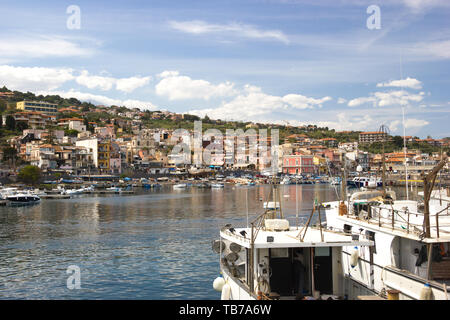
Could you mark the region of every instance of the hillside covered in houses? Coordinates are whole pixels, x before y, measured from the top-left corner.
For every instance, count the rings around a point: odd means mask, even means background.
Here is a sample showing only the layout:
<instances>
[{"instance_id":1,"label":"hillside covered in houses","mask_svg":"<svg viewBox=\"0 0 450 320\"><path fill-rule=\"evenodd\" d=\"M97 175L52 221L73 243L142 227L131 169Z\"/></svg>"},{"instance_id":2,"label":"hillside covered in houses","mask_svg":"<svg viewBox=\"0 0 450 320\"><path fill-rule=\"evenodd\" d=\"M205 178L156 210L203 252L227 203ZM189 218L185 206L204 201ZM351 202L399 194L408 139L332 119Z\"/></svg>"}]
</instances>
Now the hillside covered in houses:
<instances>
[{"instance_id":1,"label":"hillside covered in houses","mask_svg":"<svg viewBox=\"0 0 450 320\"><path fill-rule=\"evenodd\" d=\"M255 141L260 144L259 129L268 129L269 137L273 129L279 129L278 154L278 165L280 172L295 174L325 174L332 168L338 168L344 156L356 165L361 165L366 172L379 166L383 147L390 167L401 165L405 162L413 166L429 166L435 164L443 151L449 153L450 138L440 139L412 137L405 137L408 151L403 150L404 139L400 136L384 136L379 132L336 131L330 128L322 128L312 125L298 127L283 125L228 121L206 117L202 119L194 115L176 113L168 111L153 111L127 108L123 106L111 106L97 105L72 98L68 99L55 95L45 96L27 92L12 91L3 86L0 90L0 144L1 174L3 178L16 174L18 170L26 165L32 165L49 174L68 173L79 175L88 174L131 175L137 172L152 174L164 174L174 170L182 170L187 168L188 161L171 154L173 147L184 139L172 137L175 129L185 129L191 133L194 128L194 121L202 120L202 130L219 129L224 135L227 129L255 130ZM266 164L263 158L269 156L258 151L254 154L249 153L251 146L242 151L246 159L235 159L231 161L222 154L215 155L211 163L205 164L219 169L233 170L244 167L259 171L266 169ZM226 149L226 140L202 141L202 149L213 143ZM189 144L193 141L183 141ZM276 145L273 140L270 145Z\"/></svg>"}]
</instances>

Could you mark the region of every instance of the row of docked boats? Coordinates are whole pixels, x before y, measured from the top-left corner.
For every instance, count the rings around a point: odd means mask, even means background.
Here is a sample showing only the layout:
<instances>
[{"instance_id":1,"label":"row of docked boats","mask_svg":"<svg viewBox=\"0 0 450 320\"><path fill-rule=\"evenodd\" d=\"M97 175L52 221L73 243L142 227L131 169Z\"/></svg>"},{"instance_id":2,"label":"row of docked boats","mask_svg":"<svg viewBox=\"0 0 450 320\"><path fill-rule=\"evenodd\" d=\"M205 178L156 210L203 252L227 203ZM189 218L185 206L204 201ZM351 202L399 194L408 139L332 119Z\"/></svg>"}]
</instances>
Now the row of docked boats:
<instances>
[{"instance_id":1,"label":"row of docked boats","mask_svg":"<svg viewBox=\"0 0 450 320\"><path fill-rule=\"evenodd\" d=\"M265 204L263 212L243 228L229 224L221 228L218 239L213 242L213 249L219 256L220 276L213 281L213 288L220 292L222 300L257 299L307 300L322 299L350 299L449 300L449 293L447 287L450 283L450 189L433 190L436 174L448 162L446 157L428 175L424 176L425 185L421 200L397 200L394 190L363 190L353 189L354 193L348 196L345 184L340 200L319 204L315 202L312 211L305 224L291 224L280 208L281 190L274 182L272 190L272 201Z\"/></svg>"}]
</instances>

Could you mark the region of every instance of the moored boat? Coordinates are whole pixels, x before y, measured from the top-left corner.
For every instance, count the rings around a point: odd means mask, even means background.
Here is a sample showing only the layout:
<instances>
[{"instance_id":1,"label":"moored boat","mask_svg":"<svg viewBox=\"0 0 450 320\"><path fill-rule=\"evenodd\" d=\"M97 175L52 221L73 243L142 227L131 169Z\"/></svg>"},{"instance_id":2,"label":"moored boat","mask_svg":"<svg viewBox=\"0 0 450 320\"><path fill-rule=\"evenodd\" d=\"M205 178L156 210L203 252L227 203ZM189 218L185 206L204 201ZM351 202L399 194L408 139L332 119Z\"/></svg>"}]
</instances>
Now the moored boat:
<instances>
[{"instance_id":1,"label":"moored boat","mask_svg":"<svg viewBox=\"0 0 450 320\"><path fill-rule=\"evenodd\" d=\"M438 171L445 165L447 159L443 159L424 179L425 183L423 197L423 204L415 200L397 200L394 192L387 190L357 191L349 199L324 203L327 227L337 230L356 231L367 236L374 241L375 247L358 248L358 265L352 268L348 261L353 253L352 248L345 248L341 253L342 268L341 272L349 282L346 293L351 299L363 294L372 294L384 296L394 289L399 300L441 299L446 300L450 297L446 286L450 281L450 213L449 198L442 194L444 189L433 191L434 180Z\"/></svg>"},{"instance_id":2,"label":"moored boat","mask_svg":"<svg viewBox=\"0 0 450 320\"><path fill-rule=\"evenodd\" d=\"M283 215L279 201L280 197L277 186L273 185L273 201L264 203L265 211L246 227L234 227L228 224L221 229L219 239L213 242L213 250L219 254L221 276L214 280L213 287L221 293L221 300L283 299L289 300L300 299L342 299L344 295L344 280L341 276L341 270L339 264L342 251L345 247L357 247L372 246L373 242L363 235L340 232L336 230L325 230L320 223L315 227L310 226L314 214L318 214L320 220L320 211L313 210L307 223L302 226L291 226L289 222Z\"/></svg>"}]
</instances>

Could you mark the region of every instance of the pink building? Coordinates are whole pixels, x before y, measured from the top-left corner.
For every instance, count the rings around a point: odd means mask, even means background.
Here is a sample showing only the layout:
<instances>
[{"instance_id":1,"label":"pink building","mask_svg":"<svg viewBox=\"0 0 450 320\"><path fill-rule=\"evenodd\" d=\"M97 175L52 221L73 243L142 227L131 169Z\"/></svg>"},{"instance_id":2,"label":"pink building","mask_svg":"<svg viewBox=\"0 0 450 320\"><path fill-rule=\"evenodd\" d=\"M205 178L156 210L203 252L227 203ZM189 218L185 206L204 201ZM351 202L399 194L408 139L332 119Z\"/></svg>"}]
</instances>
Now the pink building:
<instances>
[{"instance_id":1,"label":"pink building","mask_svg":"<svg viewBox=\"0 0 450 320\"><path fill-rule=\"evenodd\" d=\"M283 157L283 173L290 174L313 174L315 171L313 160L313 155L296 155L287 155Z\"/></svg>"}]
</instances>

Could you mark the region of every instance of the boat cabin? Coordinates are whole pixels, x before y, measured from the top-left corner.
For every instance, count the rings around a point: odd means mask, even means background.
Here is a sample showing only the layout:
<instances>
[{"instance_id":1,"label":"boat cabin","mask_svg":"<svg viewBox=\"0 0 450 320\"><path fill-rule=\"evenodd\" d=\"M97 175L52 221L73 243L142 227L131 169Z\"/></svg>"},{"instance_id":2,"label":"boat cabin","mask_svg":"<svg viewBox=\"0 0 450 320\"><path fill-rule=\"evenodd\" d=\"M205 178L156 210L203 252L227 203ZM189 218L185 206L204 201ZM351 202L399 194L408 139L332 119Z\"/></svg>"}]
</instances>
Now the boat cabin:
<instances>
[{"instance_id":1,"label":"boat cabin","mask_svg":"<svg viewBox=\"0 0 450 320\"><path fill-rule=\"evenodd\" d=\"M228 299L281 299L285 300L304 299L337 299L343 295L340 263L342 247L352 247L370 246L374 243L363 236L326 231L320 228L290 227L288 220L280 219L265 219L263 225L259 228L238 228L226 227L221 230L220 237L213 245L213 249L220 254L221 268L224 278L230 285L230 293Z\"/></svg>"}]
</instances>

